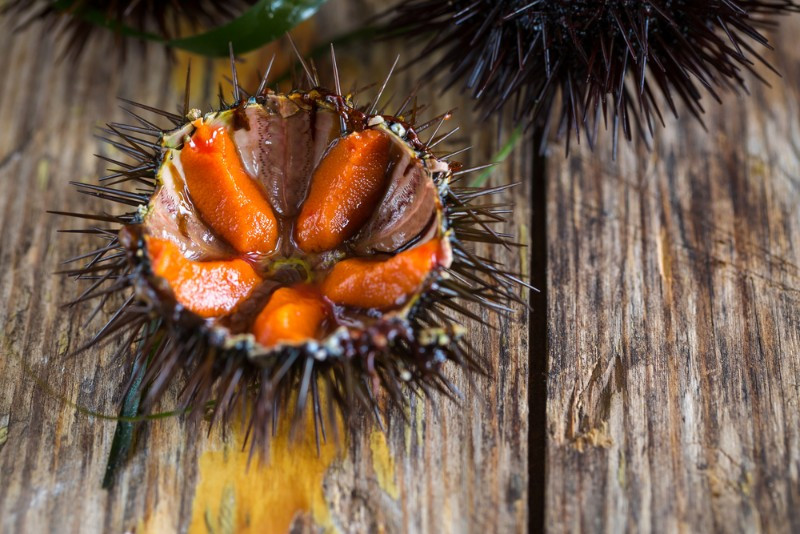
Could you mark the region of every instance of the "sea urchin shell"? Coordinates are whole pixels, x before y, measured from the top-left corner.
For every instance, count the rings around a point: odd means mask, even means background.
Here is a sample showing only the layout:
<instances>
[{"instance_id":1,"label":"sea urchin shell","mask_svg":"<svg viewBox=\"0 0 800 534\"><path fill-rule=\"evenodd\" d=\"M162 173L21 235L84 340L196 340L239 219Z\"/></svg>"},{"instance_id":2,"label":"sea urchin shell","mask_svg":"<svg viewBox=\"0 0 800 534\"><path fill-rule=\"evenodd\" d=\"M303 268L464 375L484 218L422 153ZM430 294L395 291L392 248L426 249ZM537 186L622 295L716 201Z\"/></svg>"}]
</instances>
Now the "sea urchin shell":
<instances>
[{"instance_id":1,"label":"sea urchin shell","mask_svg":"<svg viewBox=\"0 0 800 534\"><path fill-rule=\"evenodd\" d=\"M467 241L506 245L505 236L491 229L509 208L501 204L473 205L474 201L507 188L481 189L454 185L466 170L433 155L430 147L449 134L434 137L449 113L416 127L401 116L409 101L393 116L358 107L338 90L326 91L312 78L313 89L278 94L266 87L266 79L252 97L244 97L233 70L235 101L207 114L188 109L188 88L183 116L135 104L172 122L165 132L141 116L136 125L110 124L110 143L134 159L132 163L113 161L118 168L98 185L75 183L81 192L130 207L121 215L63 213L104 223L84 230L103 241L97 248L70 260L86 262L68 274L93 282L71 305L98 300L96 311L114 294L124 294L123 304L86 346L117 336L121 342L120 357L128 354L135 369L142 369L147 395L143 406L150 407L179 372L186 375L182 398L186 407L213 406L213 418L229 418L240 399L249 401L252 443L265 444L281 407L293 406L297 419L312 399L318 425L324 429L319 387L326 388L332 417L334 406L346 414L359 405L378 414L380 389L393 403L404 406L410 389L458 394L441 370L447 361L472 370L482 368L449 311L480 321L463 303L474 302L494 310L507 310L503 302L516 300L517 276L470 251ZM425 143L418 133L435 125L434 135Z\"/></svg>"}]
</instances>

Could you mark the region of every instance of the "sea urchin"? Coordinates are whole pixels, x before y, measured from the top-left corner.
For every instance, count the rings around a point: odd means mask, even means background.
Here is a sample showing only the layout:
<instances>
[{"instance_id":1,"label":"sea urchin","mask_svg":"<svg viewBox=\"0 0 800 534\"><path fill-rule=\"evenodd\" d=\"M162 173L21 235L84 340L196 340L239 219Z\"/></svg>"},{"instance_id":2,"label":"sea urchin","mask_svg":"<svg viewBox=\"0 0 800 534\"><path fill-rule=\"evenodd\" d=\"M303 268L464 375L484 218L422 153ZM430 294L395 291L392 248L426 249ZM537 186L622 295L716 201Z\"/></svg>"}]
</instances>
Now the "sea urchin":
<instances>
[{"instance_id":1,"label":"sea urchin","mask_svg":"<svg viewBox=\"0 0 800 534\"><path fill-rule=\"evenodd\" d=\"M110 143L134 160L112 162L118 168L95 184L75 183L80 192L129 207L122 215L60 213L96 222L82 231L100 239L98 247L70 260L84 263L66 273L92 283L71 305L96 300L95 314L114 295L123 295L121 306L83 348L115 338L121 344L117 357L127 357L147 390L143 405L147 411L178 374L184 375L183 405L200 412L211 405L214 418L228 419L241 400L248 407L251 443L265 445L279 413L291 405L296 418L311 404L316 427L324 429L323 412L332 420L335 408L346 414L359 406L378 414L383 390L390 404L405 405L410 390L456 395L456 389L441 371L447 361L472 370L482 367L453 314L480 321L463 303L474 302L493 310L507 310L505 302L516 300L517 276L472 251L468 241L506 245L505 236L489 228L509 211L502 203L473 205L476 200L508 188L480 189L455 185L466 170L433 154L431 147L450 134L436 134L449 113L420 125L412 124L417 110L407 110L410 99L393 115L377 113L374 106L358 107L338 89L325 91L309 73L312 88L279 95L268 88L265 80L250 97L238 85L234 68L234 101L206 114L189 109L188 82L185 108L181 116L134 103L139 109L157 113L172 124L165 131L139 115L135 125L109 124ZM321 410L320 388L325 388L329 410ZM429 127L435 131L426 142L419 135Z\"/></svg>"},{"instance_id":2,"label":"sea urchin","mask_svg":"<svg viewBox=\"0 0 800 534\"><path fill-rule=\"evenodd\" d=\"M202 28L211 28L234 18L255 2L255 0L37 0L10 0L0 6L0 13L7 16L21 28L36 20L42 19L66 41L66 51L73 56L78 56L97 27L106 27L120 34L123 27L128 29L127 34L134 37L145 38L152 34L166 40L176 38L188 30L195 31ZM121 50L125 49L123 41Z\"/></svg>"},{"instance_id":3,"label":"sea urchin","mask_svg":"<svg viewBox=\"0 0 800 534\"><path fill-rule=\"evenodd\" d=\"M567 136L567 148L572 131L580 142L581 129L592 144L600 121L608 125L609 111L613 122L613 143L616 151L619 125L628 141L635 130L645 138L653 133L654 118L662 122L660 94L672 112L677 115L676 100L681 100L690 113L699 119L703 111L701 99L704 90L719 101L719 89L745 89L744 71L755 74L753 59L768 66L756 47L770 48L766 38L758 29L773 24L775 15L800 10L794 0L450 0L410 0L399 3L391 13L389 28L402 34L418 36L426 31L433 34L422 55L440 49L443 54L435 70L445 70L450 85L462 80L486 113L495 112L510 103L517 120L525 120L547 131L555 119L559 134Z\"/></svg>"}]
</instances>

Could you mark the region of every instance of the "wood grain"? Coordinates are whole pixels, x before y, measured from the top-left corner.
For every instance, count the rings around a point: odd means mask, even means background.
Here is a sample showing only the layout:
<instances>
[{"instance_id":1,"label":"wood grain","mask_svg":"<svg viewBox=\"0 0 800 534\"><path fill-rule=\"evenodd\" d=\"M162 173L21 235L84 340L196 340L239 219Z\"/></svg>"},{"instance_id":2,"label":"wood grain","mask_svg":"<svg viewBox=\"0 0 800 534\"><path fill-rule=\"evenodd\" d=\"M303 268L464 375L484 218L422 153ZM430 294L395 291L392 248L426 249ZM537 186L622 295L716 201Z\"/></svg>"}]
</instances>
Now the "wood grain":
<instances>
[{"instance_id":1,"label":"wood grain","mask_svg":"<svg viewBox=\"0 0 800 534\"><path fill-rule=\"evenodd\" d=\"M800 532L800 396L800 118L800 52L795 43L800 21L796 18L787 22L780 36L773 36L778 52L771 56L784 79L765 73L775 87L771 90L752 82L753 98L725 97L722 105L707 103L708 135L691 119L669 120L666 130L658 131L652 153L640 145L622 148L615 163L604 149L592 155L582 146L566 159L562 150L553 150L547 161L548 269L548 338L545 524L550 532Z\"/></svg>"},{"instance_id":2,"label":"wood grain","mask_svg":"<svg viewBox=\"0 0 800 534\"><path fill-rule=\"evenodd\" d=\"M133 455L110 492L100 488L116 422L86 414L86 410L115 415L129 371L124 362L111 359L115 346L66 357L100 321L85 324L89 309L64 310L58 306L80 291L71 281L53 275L62 260L86 249L87 241L55 232L57 228L74 224L45 214L45 210L85 210L102 206L75 193L67 181L90 181L105 168L92 154L112 154L93 134L104 122L125 119L118 107L118 95L171 110L182 100L183 56L172 65L157 49L149 48L144 56L134 47L123 64L116 60L109 40L96 41L76 64L56 60L61 47L41 24L17 35L9 31L7 21L0 21L0 73L0 225L0 323L0 532L231 531L248 526L253 533L265 530L256 521L267 514L252 493L261 489L268 471L232 469L238 459L235 439L194 427L178 416L144 424ZM521 310L509 317L489 319L499 329L471 328L472 341L487 358L492 378L476 378L472 384L453 372L466 397L462 404L413 400L410 427L401 425L399 414L392 414L386 439L367 425L325 469L321 489L306 488L292 531L391 532L522 532L527 525L527 314ZM412 55L400 42L338 47L342 77L363 84L384 77L397 52L410 61ZM330 0L314 23L299 31L298 41L310 47L354 27L377 10L381 2ZM474 145L466 163L484 163L497 150L493 128L472 122L471 104L454 95L424 90L419 99L433 104L429 116L458 105L463 134L456 142ZM214 102L222 63L194 59L193 106ZM494 180L526 180L532 159L523 152L508 159ZM518 206L508 230L524 239L530 216L527 185L515 193ZM393 81L397 104L425 68L424 62L401 72ZM526 252L499 250L495 259L512 268L527 268ZM174 406L176 388L163 401L164 410ZM288 47L278 49L285 62L290 57ZM280 480L274 480L270 491L281 491ZM264 64L244 66L252 74ZM324 58L318 62L321 72L328 72ZM197 508L216 501L208 510Z\"/></svg>"},{"instance_id":3,"label":"wood grain","mask_svg":"<svg viewBox=\"0 0 800 534\"><path fill-rule=\"evenodd\" d=\"M123 119L117 95L171 108L181 100L184 57L171 64L157 50L133 51L122 65L109 53L110 42L99 42L76 64L56 61L60 45L39 25L19 35L0 30L0 201L0 483L0 532L198 531L225 532L248 526L255 532L284 510L262 510L258 495L291 476L312 480L323 461L321 489L303 488L293 532L519 532L542 525L549 531L779 532L800 531L800 187L800 55L794 42L800 23L796 18L777 36L773 61L785 78L769 76L773 90L754 84L751 99L726 96L722 106L708 103L707 133L689 119L672 120L657 135L653 149L622 146L616 162L605 149L574 148L569 158L555 145L544 160L534 159L527 142L496 173L495 181L524 181L509 231L532 243L531 252L496 251L498 261L527 272L547 293L532 297L534 321L524 312L490 320L499 330L472 329L472 339L489 361L492 379L454 377L467 396L461 405L413 401L408 428L392 413L386 438L367 425L339 454L304 460L300 472L278 460L273 469L244 469L233 438L199 429L178 417L145 424L134 453L112 491L100 489L115 423L85 412L116 413L129 369L111 358L113 346L68 358L64 357L99 321L84 326L88 309L64 311L58 306L79 291L73 283L52 275L61 260L86 249L86 242L54 232L65 223L43 213L48 209L73 210L99 206L72 191L68 180L91 181L105 166L91 155L110 151L92 136L103 122ZM308 49L354 27L382 6L378 0L330 0L315 23L299 30L297 40ZM474 145L466 163L485 163L497 149L493 127L474 119L469 101L427 88L419 97L434 104L430 114L456 106L463 133L457 143ZM383 77L397 53L413 58L402 42L338 47L342 77L363 84ZM212 102L225 63L194 60L194 106ZM395 76L393 89L402 96L428 64L424 60ZM174 405L175 389L164 399L164 410ZM269 57L264 53L247 57L252 63Z\"/></svg>"}]
</instances>

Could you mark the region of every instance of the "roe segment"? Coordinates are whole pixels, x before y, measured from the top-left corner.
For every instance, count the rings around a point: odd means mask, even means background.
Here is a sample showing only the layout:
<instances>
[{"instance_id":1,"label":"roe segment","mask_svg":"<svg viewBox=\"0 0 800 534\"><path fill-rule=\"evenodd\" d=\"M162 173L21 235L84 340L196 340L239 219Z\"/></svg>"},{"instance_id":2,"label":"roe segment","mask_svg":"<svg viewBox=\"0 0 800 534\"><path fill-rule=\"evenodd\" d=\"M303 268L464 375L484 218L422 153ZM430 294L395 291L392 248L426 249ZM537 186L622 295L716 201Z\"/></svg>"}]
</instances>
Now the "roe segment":
<instances>
[{"instance_id":1,"label":"roe segment","mask_svg":"<svg viewBox=\"0 0 800 534\"><path fill-rule=\"evenodd\" d=\"M239 259L199 262L186 259L177 246L170 241L150 237L147 241L147 249L153 272L168 282L178 302L187 309L204 318L211 318L232 313L249 295L263 281L248 263Z\"/></svg>"},{"instance_id":2,"label":"roe segment","mask_svg":"<svg viewBox=\"0 0 800 534\"><path fill-rule=\"evenodd\" d=\"M347 259L336 264L321 285L323 295L338 304L363 308L370 308L385 310L401 304L412 294L418 290L431 270L439 264L440 248L439 239L432 239L426 243L412 249L400 253L387 260L374 260L357 258Z\"/></svg>"},{"instance_id":3,"label":"roe segment","mask_svg":"<svg viewBox=\"0 0 800 534\"><path fill-rule=\"evenodd\" d=\"M328 311L326 305L315 288L307 285L277 289L271 296L267 304L257 317L253 326L253 333L258 343L267 348L274 346L280 343L292 343L303 342L317 337L318 330Z\"/></svg>"},{"instance_id":4,"label":"roe segment","mask_svg":"<svg viewBox=\"0 0 800 534\"><path fill-rule=\"evenodd\" d=\"M236 149L224 127L212 127L199 119L192 124L196 127L195 133L184 146L180 157L185 173L185 181L191 200L201 216L216 233L224 238L241 254L267 254L275 249L278 238L278 225L271 207L253 180L244 169Z\"/></svg>"},{"instance_id":5,"label":"roe segment","mask_svg":"<svg viewBox=\"0 0 800 534\"><path fill-rule=\"evenodd\" d=\"M321 161L313 175L309 194L301 209L295 231L295 239L300 249L308 253L320 252L333 249L355 234L371 216L385 188L386 173L390 158L391 141L386 133L376 130L367 130L350 134L338 141Z\"/></svg>"}]
</instances>

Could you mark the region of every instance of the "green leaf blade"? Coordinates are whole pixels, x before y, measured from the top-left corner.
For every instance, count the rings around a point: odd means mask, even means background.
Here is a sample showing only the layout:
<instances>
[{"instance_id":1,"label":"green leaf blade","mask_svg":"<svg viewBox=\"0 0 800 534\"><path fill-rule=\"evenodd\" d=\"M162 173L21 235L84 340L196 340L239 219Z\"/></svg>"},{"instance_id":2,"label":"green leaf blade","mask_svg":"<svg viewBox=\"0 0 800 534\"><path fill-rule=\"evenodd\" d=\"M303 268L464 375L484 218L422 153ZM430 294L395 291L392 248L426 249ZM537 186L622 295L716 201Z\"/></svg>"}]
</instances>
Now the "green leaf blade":
<instances>
[{"instance_id":1,"label":"green leaf blade","mask_svg":"<svg viewBox=\"0 0 800 534\"><path fill-rule=\"evenodd\" d=\"M232 43L235 53L244 53L254 50L280 37L298 24L312 16L326 0L260 0L240 16L228 23L199 34L168 41L167 46L211 57L223 57L228 55L228 43Z\"/></svg>"}]
</instances>

